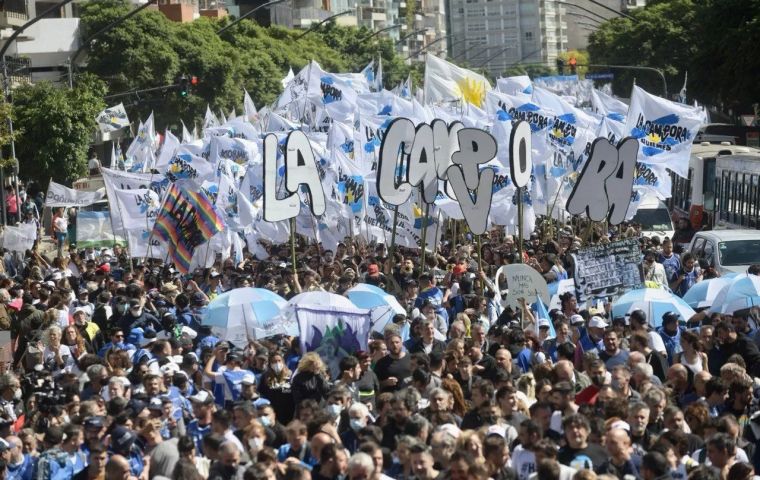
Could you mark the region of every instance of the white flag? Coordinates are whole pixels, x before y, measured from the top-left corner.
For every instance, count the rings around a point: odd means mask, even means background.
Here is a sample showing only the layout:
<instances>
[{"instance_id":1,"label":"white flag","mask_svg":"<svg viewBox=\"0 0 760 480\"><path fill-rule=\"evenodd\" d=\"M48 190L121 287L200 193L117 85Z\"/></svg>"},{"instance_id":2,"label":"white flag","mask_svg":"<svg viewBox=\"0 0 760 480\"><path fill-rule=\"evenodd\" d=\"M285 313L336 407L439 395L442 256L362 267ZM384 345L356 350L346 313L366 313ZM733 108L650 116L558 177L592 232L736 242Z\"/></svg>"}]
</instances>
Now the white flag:
<instances>
[{"instance_id":1,"label":"white flag","mask_svg":"<svg viewBox=\"0 0 760 480\"><path fill-rule=\"evenodd\" d=\"M7 250L24 253L32 248L35 240L37 237L37 229L36 224L32 223L28 224L20 224L17 226L6 226L4 229L0 238L0 245Z\"/></svg>"},{"instance_id":2,"label":"white flag","mask_svg":"<svg viewBox=\"0 0 760 480\"><path fill-rule=\"evenodd\" d=\"M104 199L104 191L80 191L69 188L51 181L49 186L45 203L45 207L81 207L90 205Z\"/></svg>"},{"instance_id":3,"label":"white flag","mask_svg":"<svg viewBox=\"0 0 760 480\"><path fill-rule=\"evenodd\" d=\"M428 53L426 56L424 82L424 97L426 103L440 103L456 101L463 101L481 107L487 92L491 90L491 86L489 82L484 76L457 66Z\"/></svg>"},{"instance_id":4,"label":"white flag","mask_svg":"<svg viewBox=\"0 0 760 480\"><path fill-rule=\"evenodd\" d=\"M249 122L254 122L258 120L258 111L255 105L248 92L244 89L244 111L245 115Z\"/></svg>"},{"instance_id":5,"label":"white flag","mask_svg":"<svg viewBox=\"0 0 760 480\"><path fill-rule=\"evenodd\" d=\"M118 213L121 217L124 228L129 231L143 229L152 230L160 205L158 194L152 190L148 189L117 189L113 192L117 202Z\"/></svg>"},{"instance_id":6,"label":"white flag","mask_svg":"<svg viewBox=\"0 0 760 480\"><path fill-rule=\"evenodd\" d=\"M112 132L121 129L130 125L130 123L125 109L122 102L115 106L107 108L98 114L96 120L102 133Z\"/></svg>"},{"instance_id":7,"label":"white flag","mask_svg":"<svg viewBox=\"0 0 760 480\"><path fill-rule=\"evenodd\" d=\"M688 177L688 168L693 139L697 134L703 118L702 113L693 107L674 102L650 94L634 85L626 125L627 134L637 139L640 145L638 156L639 162L664 166L684 178Z\"/></svg>"},{"instance_id":8,"label":"white flag","mask_svg":"<svg viewBox=\"0 0 760 480\"><path fill-rule=\"evenodd\" d=\"M151 114L144 124L141 125L136 136L130 145L126 153L126 157L130 159L134 158L138 153L138 152L144 148L152 150L155 148L156 136L154 125L154 117L152 112Z\"/></svg>"}]
</instances>

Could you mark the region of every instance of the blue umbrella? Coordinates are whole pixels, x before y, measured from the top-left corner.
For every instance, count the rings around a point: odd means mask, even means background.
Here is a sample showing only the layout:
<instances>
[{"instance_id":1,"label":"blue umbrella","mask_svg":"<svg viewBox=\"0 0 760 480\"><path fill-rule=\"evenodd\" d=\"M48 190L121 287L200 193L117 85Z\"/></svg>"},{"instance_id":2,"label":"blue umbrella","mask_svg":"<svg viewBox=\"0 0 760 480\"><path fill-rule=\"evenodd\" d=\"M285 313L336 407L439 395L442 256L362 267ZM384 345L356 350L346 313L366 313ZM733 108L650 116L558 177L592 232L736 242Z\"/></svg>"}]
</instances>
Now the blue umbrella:
<instances>
[{"instance_id":1,"label":"blue umbrella","mask_svg":"<svg viewBox=\"0 0 760 480\"><path fill-rule=\"evenodd\" d=\"M257 288L238 288L227 292L217 297L209 303L207 311L202 320L202 324L210 326L218 337L236 344L247 344L249 339L260 339L279 334L298 335L298 329L297 324L291 325L285 322L276 321L278 316L287 303L285 299L267 289Z\"/></svg>"},{"instance_id":2,"label":"blue umbrella","mask_svg":"<svg viewBox=\"0 0 760 480\"><path fill-rule=\"evenodd\" d=\"M726 285L730 284L733 276L725 276L721 277L705 280L694 285L690 288L683 297L683 300L693 308L700 308L711 307L714 303L719 293Z\"/></svg>"},{"instance_id":3,"label":"blue umbrella","mask_svg":"<svg viewBox=\"0 0 760 480\"><path fill-rule=\"evenodd\" d=\"M726 314L732 314L738 310L746 309L751 307L760 305L760 277L755 275L741 274L732 278L728 284L724 286L716 296L714 303L710 311Z\"/></svg>"},{"instance_id":4,"label":"blue umbrella","mask_svg":"<svg viewBox=\"0 0 760 480\"><path fill-rule=\"evenodd\" d=\"M663 289L646 288L642 289L633 290L625 294L613 303L612 313L614 318L627 316L632 310L641 309L646 313L649 324L655 327L661 326L662 320L662 316L666 313L672 311L677 312L685 322L696 313L683 299Z\"/></svg>"},{"instance_id":5,"label":"blue umbrella","mask_svg":"<svg viewBox=\"0 0 760 480\"><path fill-rule=\"evenodd\" d=\"M406 314L406 311L396 298L380 288L370 284L360 283L350 289L346 292L346 296L356 307L370 310L373 324L373 330L381 332L395 314Z\"/></svg>"}]
</instances>

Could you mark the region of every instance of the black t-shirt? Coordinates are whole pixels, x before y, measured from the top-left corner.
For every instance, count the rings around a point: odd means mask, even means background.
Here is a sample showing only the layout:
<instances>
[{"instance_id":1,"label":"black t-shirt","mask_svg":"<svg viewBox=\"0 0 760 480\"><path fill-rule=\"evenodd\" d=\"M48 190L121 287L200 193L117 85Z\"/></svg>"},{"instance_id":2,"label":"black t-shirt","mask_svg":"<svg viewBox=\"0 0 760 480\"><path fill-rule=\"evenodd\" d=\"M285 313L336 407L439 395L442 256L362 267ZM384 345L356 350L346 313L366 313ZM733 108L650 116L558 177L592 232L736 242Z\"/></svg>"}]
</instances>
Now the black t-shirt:
<instances>
[{"instance_id":1,"label":"black t-shirt","mask_svg":"<svg viewBox=\"0 0 760 480\"><path fill-rule=\"evenodd\" d=\"M402 389L407 385L412 373L410 355L406 354L401 358L395 359L388 355L379 360L376 364L374 370L380 383L393 376L398 379L398 383L392 387L381 387L381 392L391 392Z\"/></svg>"},{"instance_id":2,"label":"black t-shirt","mask_svg":"<svg viewBox=\"0 0 760 480\"><path fill-rule=\"evenodd\" d=\"M608 456L607 452L599 445L590 443L584 449L574 449L567 446L559 450L558 461L563 464L577 470L587 469L592 470L600 466L604 463Z\"/></svg>"}]
</instances>

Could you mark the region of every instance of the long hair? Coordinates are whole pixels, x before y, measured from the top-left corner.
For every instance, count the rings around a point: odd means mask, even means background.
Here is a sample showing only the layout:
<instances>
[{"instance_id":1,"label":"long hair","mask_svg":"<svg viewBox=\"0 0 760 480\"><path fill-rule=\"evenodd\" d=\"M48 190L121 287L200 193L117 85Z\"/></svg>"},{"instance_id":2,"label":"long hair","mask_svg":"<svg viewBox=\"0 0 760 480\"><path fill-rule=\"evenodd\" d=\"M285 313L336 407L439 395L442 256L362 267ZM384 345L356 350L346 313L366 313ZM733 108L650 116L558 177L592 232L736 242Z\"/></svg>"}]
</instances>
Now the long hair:
<instances>
[{"instance_id":1,"label":"long hair","mask_svg":"<svg viewBox=\"0 0 760 480\"><path fill-rule=\"evenodd\" d=\"M327 369L325 364L317 352L307 352L302 357L298 364L298 372L309 372L325 376L327 373Z\"/></svg>"},{"instance_id":2,"label":"long hair","mask_svg":"<svg viewBox=\"0 0 760 480\"><path fill-rule=\"evenodd\" d=\"M444 378L441 383L441 387L451 393L453 400L452 412L461 417L467 412L467 408L462 389L457 381L449 378Z\"/></svg>"}]
</instances>

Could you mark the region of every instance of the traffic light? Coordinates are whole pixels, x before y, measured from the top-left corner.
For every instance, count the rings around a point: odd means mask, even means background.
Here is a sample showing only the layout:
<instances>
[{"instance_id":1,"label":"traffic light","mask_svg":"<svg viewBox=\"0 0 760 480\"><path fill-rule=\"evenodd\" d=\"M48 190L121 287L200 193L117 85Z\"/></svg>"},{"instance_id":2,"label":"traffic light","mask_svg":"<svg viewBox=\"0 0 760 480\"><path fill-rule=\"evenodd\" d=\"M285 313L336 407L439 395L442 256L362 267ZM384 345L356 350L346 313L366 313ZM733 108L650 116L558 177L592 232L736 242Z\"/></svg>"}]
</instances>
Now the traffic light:
<instances>
[{"instance_id":1,"label":"traffic light","mask_svg":"<svg viewBox=\"0 0 760 480\"><path fill-rule=\"evenodd\" d=\"M178 89L180 97L187 97L189 93L189 80L187 76L183 74L179 79L178 82Z\"/></svg>"},{"instance_id":2,"label":"traffic light","mask_svg":"<svg viewBox=\"0 0 760 480\"><path fill-rule=\"evenodd\" d=\"M577 61L575 57L571 57L568 62L570 67L571 73L573 75L577 74L576 73L576 71Z\"/></svg>"},{"instance_id":3,"label":"traffic light","mask_svg":"<svg viewBox=\"0 0 760 480\"><path fill-rule=\"evenodd\" d=\"M565 66L564 62L561 58L557 58L556 60L557 70L559 75L564 75L564 66Z\"/></svg>"}]
</instances>

